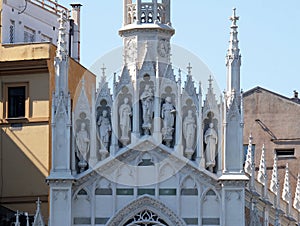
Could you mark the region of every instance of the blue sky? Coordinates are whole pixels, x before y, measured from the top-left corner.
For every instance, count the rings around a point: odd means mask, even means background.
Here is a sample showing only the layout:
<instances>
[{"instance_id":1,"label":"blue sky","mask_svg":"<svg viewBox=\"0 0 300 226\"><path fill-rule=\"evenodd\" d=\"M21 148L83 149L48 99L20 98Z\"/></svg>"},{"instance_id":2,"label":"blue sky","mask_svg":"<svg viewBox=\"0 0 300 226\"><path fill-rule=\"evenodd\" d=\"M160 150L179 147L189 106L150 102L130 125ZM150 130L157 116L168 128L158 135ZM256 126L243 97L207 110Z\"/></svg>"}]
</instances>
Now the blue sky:
<instances>
[{"instance_id":1,"label":"blue sky","mask_svg":"<svg viewBox=\"0 0 300 226\"><path fill-rule=\"evenodd\" d=\"M249 1L237 0L183 0L172 0L172 25L176 29L176 33L171 42L190 51L196 55L209 67L221 90L226 89L226 76L225 57L228 46L230 22L228 18L232 13L232 8L236 6L238 16L240 16L239 24L239 38L242 57L241 80L241 87L246 91L258 85L289 97L293 96L293 90L300 90L300 55L300 0L294 0L281 1L277 0L253 0ZM99 0L77 0L82 4L81 33L81 63L89 69L97 59L114 49L122 45L122 40L118 34L122 24L122 0L105 1ZM59 4L66 5L75 2L68 0L59 0Z\"/></svg>"}]
</instances>

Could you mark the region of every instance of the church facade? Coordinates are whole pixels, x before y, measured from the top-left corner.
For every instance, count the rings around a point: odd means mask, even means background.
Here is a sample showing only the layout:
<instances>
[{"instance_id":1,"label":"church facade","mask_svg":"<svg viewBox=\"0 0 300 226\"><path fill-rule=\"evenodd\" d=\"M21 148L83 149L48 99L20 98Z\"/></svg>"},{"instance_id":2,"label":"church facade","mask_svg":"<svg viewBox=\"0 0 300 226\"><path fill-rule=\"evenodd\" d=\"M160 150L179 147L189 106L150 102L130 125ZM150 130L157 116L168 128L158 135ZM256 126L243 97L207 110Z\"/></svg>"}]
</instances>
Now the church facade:
<instances>
[{"instance_id":1,"label":"church facade","mask_svg":"<svg viewBox=\"0 0 300 226\"><path fill-rule=\"evenodd\" d=\"M252 177L248 187L249 177L244 173L243 134L243 96L240 90L240 77L241 57L239 47L237 22L239 18L234 8L231 18L230 42L226 58L227 76L227 89L221 98L216 97L212 83L212 77L208 78L208 93L203 94L201 85L195 84L190 66L184 83L181 71L175 72L172 67L170 41L175 32L172 26L170 14L170 0L135 1L124 0L124 14L123 25L119 32L124 44L124 54L122 73L115 77L111 88L104 75L96 93L94 87L87 86L83 78L75 96L71 101L68 84L68 63L65 28L66 18L62 14L55 64L56 77L52 105L52 167L47 181L50 188L50 203L49 226L72 225L210 225L242 226L247 225L283 225L288 221L296 223L294 208L287 217L272 206L272 202L267 202L266 196L254 191L256 181L251 173L254 169L252 162L250 148L247 159L246 172ZM251 216L250 222L245 222L248 211ZM295 208L300 205L300 197L297 198Z\"/></svg>"}]
</instances>

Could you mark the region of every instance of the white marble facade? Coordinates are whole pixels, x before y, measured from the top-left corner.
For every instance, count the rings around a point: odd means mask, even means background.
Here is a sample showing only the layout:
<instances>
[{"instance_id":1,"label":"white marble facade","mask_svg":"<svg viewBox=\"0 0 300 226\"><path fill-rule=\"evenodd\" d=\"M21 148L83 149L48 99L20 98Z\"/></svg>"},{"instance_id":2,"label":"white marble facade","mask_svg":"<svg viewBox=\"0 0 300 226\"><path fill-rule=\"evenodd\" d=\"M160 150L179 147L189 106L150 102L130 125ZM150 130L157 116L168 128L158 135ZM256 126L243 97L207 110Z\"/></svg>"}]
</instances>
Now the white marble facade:
<instances>
[{"instance_id":1,"label":"white marble facade","mask_svg":"<svg viewBox=\"0 0 300 226\"><path fill-rule=\"evenodd\" d=\"M245 222L245 182L247 178L243 171L242 135L243 119L239 80L240 60L237 38L235 10L232 19L230 45L227 57L228 79L231 83L224 97L216 98L211 77L207 79L208 87L207 93L203 94L201 86L195 87L190 65L184 85L181 71L174 73L170 59L170 40L174 33L170 19L170 0L154 1L137 0L134 4L129 0L124 0L124 23L119 32L124 41L124 64L120 76L115 75L113 87L109 87L104 75L95 94L89 102L84 79L78 93L77 101L71 109L68 91L66 69L67 65L64 51L58 51L56 58L56 70L57 76L55 98L53 105L53 165L48 181L50 188L50 226L73 225L188 225L236 225L243 226ZM64 38L63 19L62 17L60 39ZM57 49L64 49L62 40ZM69 137L61 133L68 133Z\"/></svg>"}]
</instances>

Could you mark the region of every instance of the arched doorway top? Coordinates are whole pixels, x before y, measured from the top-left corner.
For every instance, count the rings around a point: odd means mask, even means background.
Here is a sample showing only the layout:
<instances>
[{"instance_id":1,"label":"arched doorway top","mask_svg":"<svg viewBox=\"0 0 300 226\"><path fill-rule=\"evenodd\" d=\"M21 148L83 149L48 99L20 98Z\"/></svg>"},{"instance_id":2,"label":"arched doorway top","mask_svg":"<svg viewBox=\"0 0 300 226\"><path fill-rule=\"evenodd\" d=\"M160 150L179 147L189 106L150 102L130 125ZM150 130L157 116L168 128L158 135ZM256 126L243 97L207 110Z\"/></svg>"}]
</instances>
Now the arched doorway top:
<instances>
[{"instance_id":1,"label":"arched doorway top","mask_svg":"<svg viewBox=\"0 0 300 226\"><path fill-rule=\"evenodd\" d=\"M165 205L159 201L147 195L145 195L134 201L119 211L115 216L111 218L107 225L110 226L120 226L133 224L131 225L143 225L143 222L148 223L157 223L157 225L166 226L170 226L174 225L181 226L186 226L185 222L180 218L169 208Z\"/></svg>"}]
</instances>

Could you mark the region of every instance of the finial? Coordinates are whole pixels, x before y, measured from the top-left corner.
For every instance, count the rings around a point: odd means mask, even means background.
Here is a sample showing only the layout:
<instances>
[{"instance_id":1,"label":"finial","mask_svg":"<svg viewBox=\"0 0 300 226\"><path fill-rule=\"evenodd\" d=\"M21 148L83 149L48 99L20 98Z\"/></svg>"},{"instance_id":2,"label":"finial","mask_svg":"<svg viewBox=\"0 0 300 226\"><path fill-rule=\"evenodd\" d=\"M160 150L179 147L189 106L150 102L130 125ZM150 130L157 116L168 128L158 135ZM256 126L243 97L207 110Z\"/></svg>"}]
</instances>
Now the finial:
<instances>
[{"instance_id":1,"label":"finial","mask_svg":"<svg viewBox=\"0 0 300 226\"><path fill-rule=\"evenodd\" d=\"M252 163L252 143L253 137L252 139L252 135L250 132L249 139L247 152L246 159L244 169L244 171L250 175L251 175Z\"/></svg>"},{"instance_id":2,"label":"finial","mask_svg":"<svg viewBox=\"0 0 300 226\"><path fill-rule=\"evenodd\" d=\"M15 213L16 219L15 226L20 226L20 223L19 218L20 214L18 210L17 209L16 215Z\"/></svg>"},{"instance_id":3,"label":"finial","mask_svg":"<svg viewBox=\"0 0 300 226\"><path fill-rule=\"evenodd\" d=\"M148 41L146 41L145 44L145 49L147 53L149 46L149 45Z\"/></svg>"},{"instance_id":4,"label":"finial","mask_svg":"<svg viewBox=\"0 0 300 226\"><path fill-rule=\"evenodd\" d=\"M189 63L187 68L188 70L188 75L191 75L191 70L192 68L191 63Z\"/></svg>"},{"instance_id":5,"label":"finial","mask_svg":"<svg viewBox=\"0 0 300 226\"><path fill-rule=\"evenodd\" d=\"M101 83L104 84L106 81L106 73L105 72L107 68L106 69L105 64L103 64L102 68L100 68L102 71Z\"/></svg>"},{"instance_id":6,"label":"finial","mask_svg":"<svg viewBox=\"0 0 300 226\"><path fill-rule=\"evenodd\" d=\"M178 80L182 81L181 80L181 75L182 77L181 72L182 72L180 68L178 70Z\"/></svg>"},{"instance_id":7,"label":"finial","mask_svg":"<svg viewBox=\"0 0 300 226\"><path fill-rule=\"evenodd\" d=\"M200 80L199 83L199 95L202 95L202 84Z\"/></svg>"},{"instance_id":8,"label":"finial","mask_svg":"<svg viewBox=\"0 0 300 226\"><path fill-rule=\"evenodd\" d=\"M266 170L265 153L265 145L263 144L261 156L260 162L258 175L257 178L258 176L258 181L265 186L266 180Z\"/></svg>"},{"instance_id":9,"label":"finial","mask_svg":"<svg viewBox=\"0 0 300 226\"><path fill-rule=\"evenodd\" d=\"M113 84L116 85L116 74L118 73L114 72L113 79Z\"/></svg>"},{"instance_id":10,"label":"finial","mask_svg":"<svg viewBox=\"0 0 300 226\"><path fill-rule=\"evenodd\" d=\"M279 188L278 177L278 171L277 160L277 156L275 152L274 154L274 162L273 166L272 175L270 186L270 190L274 193L277 194Z\"/></svg>"},{"instance_id":11,"label":"finial","mask_svg":"<svg viewBox=\"0 0 300 226\"><path fill-rule=\"evenodd\" d=\"M41 202L39 197L36 203L37 205L37 207L36 212L34 217L34 221L32 225L33 226L45 226L42 215L41 210Z\"/></svg>"},{"instance_id":12,"label":"finial","mask_svg":"<svg viewBox=\"0 0 300 226\"><path fill-rule=\"evenodd\" d=\"M297 181L297 185L296 189L295 194L293 205L294 208L298 210L299 213L300 211L300 174L298 174Z\"/></svg>"},{"instance_id":13,"label":"finial","mask_svg":"<svg viewBox=\"0 0 300 226\"><path fill-rule=\"evenodd\" d=\"M236 23L238 19L239 21L239 17L237 16L236 15L236 8L233 8L233 13L231 17L230 16L230 21L231 19L232 23L231 27L236 27L237 26Z\"/></svg>"},{"instance_id":14,"label":"finial","mask_svg":"<svg viewBox=\"0 0 300 226\"><path fill-rule=\"evenodd\" d=\"M106 75L105 76L105 71L107 68L106 69L105 65L104 63L101 69L102 71L102 76L105 77Z\"/></svg>"},{"instance_id":15,"label":"finial","mask_svg":"<svg viewBox=\"0 0 300 226\"><path fill-rule=\"evenodd\" d=\"M66 12L62 12L59 19L58 20L59 24L59 28L57 46L56 57L61 60L65 60L67 56L67 49L66 32L66 25L65 25L67 21L66 14Z\"/></svg>"},{"instance_id":16,"label":"finial","mask_svg":"<svg viewBox=\"0 0 300 226\"><path fill-rule=\"evenodd\" d=\"M42 201L41 203L39 196L38 199L36 202L37 206L37 210L40 210L41 205Z\"/></svg>"},{"instance_id":17,"label":"finial","mask_svg":"<svg viewBox=\"0 0 300 226\"><path fill-rule=\"evenodd\" d=\"M289 176L289 167L287 162L286 164L286 168L285 173L284 184L282 194L282 199L286 201L288 203L290 203L291 193L290 183Z\"/></svg>"},{"instance_id":18,"label":"finial","mask_svg":"<svg viewBox=\"0 0 300 226\"><path fill-rule=\"evenodd\" d=\"M210 75L208 80L209 82L209 88L212 88L212 84L213 80L211 75Z\"/></svg>"}]
</instances>

